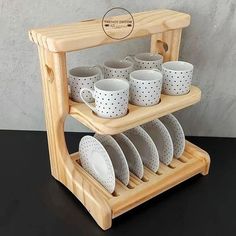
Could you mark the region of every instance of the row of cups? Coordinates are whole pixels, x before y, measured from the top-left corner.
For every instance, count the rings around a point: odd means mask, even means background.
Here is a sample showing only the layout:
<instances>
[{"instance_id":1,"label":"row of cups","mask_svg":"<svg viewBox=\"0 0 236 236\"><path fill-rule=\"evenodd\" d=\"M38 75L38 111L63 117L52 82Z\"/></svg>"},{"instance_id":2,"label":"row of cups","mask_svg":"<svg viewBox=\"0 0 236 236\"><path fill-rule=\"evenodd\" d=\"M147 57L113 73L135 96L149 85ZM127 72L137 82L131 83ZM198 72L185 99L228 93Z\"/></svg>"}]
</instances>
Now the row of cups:
<instances>
[{"instance_id":1,"label":"row of cups","mask_svg":"<svg viewBox=\"0 0 236 236\"><path fill-rule=\"evenodd\" d=\"M146 53L141 53L134 56L128 56L122 60L109 60L105 62L103 66L99 65L90 67L78 67L74 68L69 71L69 77L70 95L72 99L77 102L83 102L88 106L99 116L105 118L116 118L121 117L127 114L129 101L132 104L139 106L150 106L158 104L161 96L161 92L168 95L180 95L187 94L190 90L193 71L193 65L187 62L179 61L171 61L163 63L163 58L160 54ZM95 101L95 106L91 103Z\"/></svg>"},{"instance_id":2,"label":"row of cups","mask_svg":"<svg viewBox=\"0 0 236 236\"><path fill-rule=\"evenodd\" d=\"M185 138L183 130L180 124L174 115L170 114L163 117L126 131L122 133L111 136L109 135L102 135L96 134L92 136L87 135L82 138L79 144L79 156L80 163L84 169L106 188L111 194L115 188L115 179L117 179L126 186L128 186L130 182L130 173L131 173L141 180L146 179L144 166L154 173L160 174L159 170L160 162L167 166L170 165L174 157L178 159L182 156L185 148Z\"/></svg>"}]
</instances>

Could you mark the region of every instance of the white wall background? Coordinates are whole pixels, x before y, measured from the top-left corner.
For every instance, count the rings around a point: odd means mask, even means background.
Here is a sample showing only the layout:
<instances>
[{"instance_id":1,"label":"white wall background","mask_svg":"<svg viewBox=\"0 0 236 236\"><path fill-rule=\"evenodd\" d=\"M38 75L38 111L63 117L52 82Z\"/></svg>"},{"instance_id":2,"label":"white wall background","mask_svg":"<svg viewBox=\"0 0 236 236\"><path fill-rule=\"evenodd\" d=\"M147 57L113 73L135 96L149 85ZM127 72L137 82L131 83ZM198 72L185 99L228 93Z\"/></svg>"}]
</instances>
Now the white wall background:
<instances>
[{"instance_id":1,"label":"white wall background","mask_svg":"<svg viewBox=\"0 0 236 236\"><path fill-rule=\"evenodd\" d=\"M41 89L41 81L37 49L34 44L29 41L27 31L32 28L47 26L53 24L68 23L93 18L101 18L108 9L117 6L121 6L132 12L138 12L160 8L167 8L182 11L192 15L191 27L184 29L181 52L181 59L191 62L195 65L194 84L200 86L203 92L202 100L199 104L178 113L178 116L188 135L215 136L236 136L236 45L235 41L236 37L236 0L200 0L196 1L188 0L162 0L134 1L126 0L120 1L116 0L43 0L39 1L29 0L0 0L0 129L39 130L45 130ZM100 47L69 54L69 63L68 68L82 64L87 65L97 64L108 58L121 58L127 55L149 50L149 39L139 39ZM66 130L84 131L87 129L74 121L68 120Z\"/></svg>"}]
</instances>

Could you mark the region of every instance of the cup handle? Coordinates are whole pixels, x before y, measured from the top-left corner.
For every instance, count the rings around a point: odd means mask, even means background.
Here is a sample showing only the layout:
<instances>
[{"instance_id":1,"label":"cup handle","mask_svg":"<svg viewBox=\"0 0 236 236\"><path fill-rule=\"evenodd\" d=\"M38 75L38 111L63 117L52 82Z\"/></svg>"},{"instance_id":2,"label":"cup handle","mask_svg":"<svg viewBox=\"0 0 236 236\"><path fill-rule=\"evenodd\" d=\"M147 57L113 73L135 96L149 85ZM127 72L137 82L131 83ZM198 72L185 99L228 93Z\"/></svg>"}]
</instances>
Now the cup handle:
<instances>
[{"instance_id":1,"label":"cup handle","mask_svg":"<svg viewBox=\"0 0 236 236\"><path fill-rule=\"evenodd\" d=\"M152 70L162 73L159 69L153 68L152 69Z\"/></svg>"},{"instance_id":2,"label":"cup handle","mask_svg":"<svg viewBox=\"0 0 236 236\"><path fill-rule=\"evenodd\" d=\"M104 79L104 67L103 66L98 64L98 65L93 66L93 68L98 68L100 72L100 75L101 79Z\"/></svg>"},{"instance_id":3,"label":"cup handle","mask_svg":"<svg viewBox=\"0 0 236 236\"><path fill-rule=\"evenodd\" d=\"M96 109L94 105L93 107L93 105L89 104L83 96L83 91L87 91L91 93L93 98L94 98L94 93L95 91L91 89L87 88L82 88L80 91L80 96L82 100L90 109L96 113Z\"/></svg>"},{"instance_id":4,"label":"cup handle","mask_svg":"<svg viewBox=\"0 0 236 236\"><path fill-rule=\"evenodd\" d=\"M67 84L68 94L70 98L71 96L71 90L70 81L70 77L68 77L67 80Z\"/></svg>"},{"instance_id":5,"label":"cup handle","mask_svg":"<svg viewBox=\"0 0 236 236\"><path fill-rule=\"evenodd\" d=\"M125 57L124 60L129 61L133 63L135 63L135 61L133 57L135 56L133 55L129 55Z\"/></svg>"},{"instance_id":6,"label":"cup handle","mask_svg":"<svg viewBox=\"0 0 236 236\"><path fill-rule=\"evenodd\" d=\"M67 85L68 93L69 97L71 97L71 86L69 84Z\"/></svg>"}]
</instances>

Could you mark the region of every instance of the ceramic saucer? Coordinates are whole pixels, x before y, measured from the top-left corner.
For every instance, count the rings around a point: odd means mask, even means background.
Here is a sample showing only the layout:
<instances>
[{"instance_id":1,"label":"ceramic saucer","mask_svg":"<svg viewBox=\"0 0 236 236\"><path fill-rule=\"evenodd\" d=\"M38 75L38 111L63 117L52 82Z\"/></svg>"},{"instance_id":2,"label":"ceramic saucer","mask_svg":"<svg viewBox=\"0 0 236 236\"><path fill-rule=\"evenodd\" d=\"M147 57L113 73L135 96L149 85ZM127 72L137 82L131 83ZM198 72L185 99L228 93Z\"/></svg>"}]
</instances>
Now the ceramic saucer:
<instances>
[{"instance_id":1,"label":"ceramic saucer","mask_svg":"<svg viewBox=\"0 0 236 236\"><path fill-rule=\"evenodd\" d=\"M124 133L131 141L134 144L140 155L144 165L151 170L155 172L158 170L159 166L159 157L157 149L154 143L150 137L144 129L139 126L124 132Z\"/></svg>"},{"instance_id":2,"label":"ceramic saucer","mask_svg":"<svg viewBox=\"0 0 236 236\"><path fill-rule=\"evenodd\" d=\"M91 136L84 136L81 140L79 144L79 149L80 161L83 168L90 174L99 182L111 193L114 191L115 187L115 175L112 163L107 152L103 146L98 140Z\"/></svg>"},{"instance_id":3,"label":"ceramic saucer","mask_svg":"<svg viewBox=\"0 0 236 236\"><path fill-rule=\"evenodd\" d=\"M157 148L159 155L160 161L167 165L169 165L173 159L173 145L171 137L167 129L162 123L160 120L156 119L143 125L142 126L152 139L154 142Z\"/></svg>"},{"instance_id":4,"label":"ceramic saucer","mask_svg":"<svg viewBox=\"0 0 236 236\"><path fill-rule=\"evenodd\" d=\"M170 114L160 118L161 121L165 126L168 130L171 136L173 142L174 148L174 156L177 158L181 157L184 151L185 147L185 136L182 127L177 119L174 115Z\"/></svg>"},{"instance_id":5,"label":"ceramic saucer","mask_svg":"<svg viewBox=\"0 0 236 236\"><path fill-rule=\"evenodd\" d=\"M139 154L139 153L134 145L129 139L126 135L122 134L117 134L112 137L117 141L117 142L125 155L130 171L134 174L139 178L142 179L143 177L144 172L142 160Z\"/></svg>"},{"instance_id":6,"label":"ceramic saucer","mask_svg":"<svg viewBox=\"0 0 236 236\"><path fill-rule=\"evenodd\" d=\"M109 135L103 135L95 134L94 136L103 146L106 150L109 155L112 162L115 173L116 178L120 180L124 185L128 185L129 181L129 169L128 164L126 160L125 156L122 150L114 138L113 138Z\"/></svg>"}]
</instances>

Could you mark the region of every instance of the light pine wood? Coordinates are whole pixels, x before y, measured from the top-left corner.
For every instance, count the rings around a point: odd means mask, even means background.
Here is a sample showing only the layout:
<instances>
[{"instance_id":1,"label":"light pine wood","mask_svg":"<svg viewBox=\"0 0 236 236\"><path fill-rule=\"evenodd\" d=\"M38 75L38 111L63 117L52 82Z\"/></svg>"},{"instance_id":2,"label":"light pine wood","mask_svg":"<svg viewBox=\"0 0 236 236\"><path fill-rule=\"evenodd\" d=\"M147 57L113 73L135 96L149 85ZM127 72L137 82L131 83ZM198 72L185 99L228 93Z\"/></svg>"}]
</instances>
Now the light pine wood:
<instances>
[{"instance_id":1,"label":"light pine wood","mask_svg":"<svg viewBox=\"0 0 236 236\"><path fill-rule=\"evenodd\" d=\"M171 188L176 185L193 176L199 174L204 174L208 173L210 161L209 155L204 151L187 141L185 151L183 155L180 159L174 159L171 164L167 166L161 163L159 168L158 173L155 173L145 167L144 170L144 176L145 182L137 178L135 175L131 174L130 179L132 183L130 188L126 187L118 180L116 180L115 196L109 193L87 173L83 170L81 166L76 162L81 172L82 178L90 179L92 184L102 193L107 192L106 197L104 194L104 199L106 199L112 213L112 219L130 210L148 200ZM79 160L79 153L72 154L75 159ZM188 154L188 158L184 157Z\"/></svg>"},{"instance_id":2,"label":"light pine wood","mask_svg":"<svg viewBox=\"0 0 236 236\"><path fill-rule=\"evenodd\" d=\"M69 24L58 26L54 26L46 28L36 29L29 31L29 36L31 40L40 46L45 48L53 52L65 52L78 50L97 46L110 43L115 43L121 40L114 40L108 37L104 32L102 28L102 24L100 19L98 20L92 20L84 21L77 23ZM126 38L124 40L135 38L142 37L176 29L181 29L187 27L190 23L190 15L183 13L178 12L164 9L165 10L156 10L144 12L136 13L132 14L134 21L134 28L132 33ZM117 30L115 29L112 33L113 36L116 37ZM122 16L117 16L115 19L119 20L120 18L122 21ZM127 30L124 27L123 31Z\"/></svg>"},{"instance_id":3,"label":"light pine wood","mask_svg":"<svg viewBox=\"0 0 236 236\"><path fill-rule=\"evenodd\" d=\"M175 30L154 34L151 37L151 52L156 53L163 55L164 59L164 63L165 61L174 60L178 60L179 54L180 45L181 39L182 29L175 29ZM163 48L163 44L166 44L168 48L167 52L164 47Z\"/></svg>"},{"instance_id":4,"label":"light pine wood","mask_svg":"<svg viewBox=\"0 0 236 236\"><path fill-rule=\"evenodd\" d=\"M191 143L187 142L184 154L181 158L173 160L169 167L161 163L157 174L144 167L144 178L141 180L131 173L129 185L125 186L117 179L114 194L110 193L81 167L78 153L69 155L66 145L64 134L64 123L67 115L71 115L91 129L100 134L112 134L119 133L157 118L194 104L201 99L201 91L196 87L192 86L190 93L182 96L172 96L162 95L160 104L152 107L137 107L129 104L129 112L127 116L117 119L102 119L93 114L89 108L83 104L75 103L69 100L67 84L66 52L117 42L107 37L101 29L101 20L93 20L78 23L33 30L29 32L30 39L38 45L42 79L45 115L50 161L52 175L65 186L78 198L101 228L105 230L111 227L112 219L126 212L196 174L200 173L204 175L208 174L210 163L210 159L207 153ZM190 18L188 14L167 10L156 10L134 14L135 26L133 33L127 39L151 35L151 52L157 52L163 55L165 61L172 60L178 60L182 28L189 26Z\"/></svg>"},{"instance_id":5,"label":"light pine wood","mask_svg":"<svg viewBox=\"0 0 236 236\"><path fill-rule=\"evenodd\" d=\"M175 96L161 95L161 101L159 104L149 107L140 107L129 104L129 113L125 116L120 118L114 119L105 119L101 118L96 115L83 103L77 103L70 100L70 109L69 111L70 115L76 119L95 132L102 134L116 134L145 123L152 120L184 108L194 104L200 101L201 96L201 92L199 88L192 86L190 93L180 96Z\"/></svg>"},{"instance_id":6,"label":"light pine wood","mask_svg":"<svg viewBox=\"0 0 236 236\"><path fill-rule=\"evenodd\" d=\"M200 158L204 157L206 161L207 165L206 164L205 169L202 173L203 175L207 175L209 173L210 163L210 158L209 154L195 145L187 141L186 142L186 156L187 154L188 158L191 158L191 155L196 155L196 157ZM197 150L198 152L195 151Z\"/></svg>"},{"instance_id":7,"label":"light pine wood","mask_svg":"<svg viewBox=\"0 0 236 236\"><path fill-rule=\"evenodd\" d=\"M70 156L67 149L64 136L64 122L67 115L68 115L69 109L67 86L66 65L66 58L64 53L52 53L44 49L39 47L39 52L42 76L43 89L44 103L47 132L51 168L51 172L55 179L56 179L66 186L81 202L86 208L101 228L106 229L111 227L111 211L106 199L107 193L100 191L96 184L90 184L91 177L83 178L81 168L79 169L72 158Z\"/></svg>"}]
</instances>

